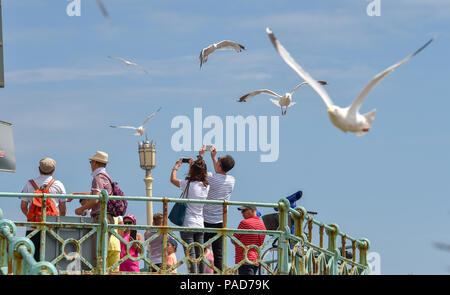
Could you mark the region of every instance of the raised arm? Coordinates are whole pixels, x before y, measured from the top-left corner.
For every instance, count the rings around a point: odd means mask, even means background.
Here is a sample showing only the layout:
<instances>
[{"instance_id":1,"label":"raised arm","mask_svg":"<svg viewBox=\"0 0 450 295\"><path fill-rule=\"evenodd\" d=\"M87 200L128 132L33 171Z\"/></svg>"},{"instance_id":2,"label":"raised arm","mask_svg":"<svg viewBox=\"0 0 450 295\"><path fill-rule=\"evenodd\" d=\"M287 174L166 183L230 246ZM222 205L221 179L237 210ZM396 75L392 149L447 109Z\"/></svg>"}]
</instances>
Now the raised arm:
<instances>
[{"instance_id":1,"label":"raised arm","mask_svg":"<svg viewBox=\"0 0 450 295\"><path fill-rule=\"evenodd\" d=\"M177 179L177 171L180 166L181 166L182 162L182 158L180 158L175 164L171 172L171 176L170 179L171 183L178 187L180 187L180 181L181 180Z\"/></svg>"}]
</instances>

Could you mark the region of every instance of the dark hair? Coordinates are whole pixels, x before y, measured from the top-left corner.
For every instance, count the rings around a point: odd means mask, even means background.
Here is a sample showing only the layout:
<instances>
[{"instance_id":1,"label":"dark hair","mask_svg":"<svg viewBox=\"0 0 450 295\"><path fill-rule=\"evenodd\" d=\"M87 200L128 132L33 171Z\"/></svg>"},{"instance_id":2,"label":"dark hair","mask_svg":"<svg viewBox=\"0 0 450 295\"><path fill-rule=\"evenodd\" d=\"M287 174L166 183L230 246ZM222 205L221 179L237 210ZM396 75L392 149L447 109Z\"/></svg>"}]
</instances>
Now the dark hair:
<instances>
[{"instance_id":1,"label":"dark hair","mask_svg":"<svg viewBox=\"0 0 450 295\"><path fill-rule=\"evenodd\" d=\"M229 155L227 155L219 159L219 162L222 169L225 173L229 171L234 167L235 163L234 159Z\"/></svg>"},{"instance_id":2,"label":"dark hair","mask_svg":"<svg viewBox=\"0 0 450 295\"><path fill-rule=\"evenodd\" d=\"M203 159L200 156L191 166L188 175L185 179L191 181L197 181L202 182L205 187L208 185L207 176L207 168L206 164Z\"/></svg>"},{"instance_id":3,"label":"dark hair","mask_svg":"<svg viewBox=\"0 0 450 295\"><path fill-rule=\"evenodd\" d=\"M163 217L164 216L160 213L157 213L153 215L153 225L162 225Z\"/></svg>"}]
</instances>

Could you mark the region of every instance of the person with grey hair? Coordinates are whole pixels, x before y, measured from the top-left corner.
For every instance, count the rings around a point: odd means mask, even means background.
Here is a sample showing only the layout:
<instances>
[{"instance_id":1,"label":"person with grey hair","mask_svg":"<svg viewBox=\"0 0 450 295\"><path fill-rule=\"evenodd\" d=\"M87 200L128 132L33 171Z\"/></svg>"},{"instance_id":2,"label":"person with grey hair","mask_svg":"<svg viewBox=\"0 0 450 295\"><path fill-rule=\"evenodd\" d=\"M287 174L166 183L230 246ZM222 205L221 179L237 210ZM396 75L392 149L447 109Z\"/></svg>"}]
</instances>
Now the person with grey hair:
<instances>
[{"instance_id":1,"label":"person with grey hair","mask_svg":"<svg viewBox=\"0 0 450 295\"><path fill-rule=\"evenodd\" d=\"M22 190L22 193L34 193L38 190L47 192L50 194L66 194L65 188L62 182L53 178L56 166L56 161L51 158L44 158L40 160L38 169L40 174L37 178L31 179L26 183ZM21 198L21 212L27 217L27 221L31 222L40 221L40 213L42 200L39 198ZM46 214L65 216L66 214L66 198L48 198L46 203L47 209ZM30 238L35 247L34 259L39 262L40 242L40 233L38 232ZM26 232L27 236L35 230L35 227L27 227Z\"/></svg>"}]
</instances>

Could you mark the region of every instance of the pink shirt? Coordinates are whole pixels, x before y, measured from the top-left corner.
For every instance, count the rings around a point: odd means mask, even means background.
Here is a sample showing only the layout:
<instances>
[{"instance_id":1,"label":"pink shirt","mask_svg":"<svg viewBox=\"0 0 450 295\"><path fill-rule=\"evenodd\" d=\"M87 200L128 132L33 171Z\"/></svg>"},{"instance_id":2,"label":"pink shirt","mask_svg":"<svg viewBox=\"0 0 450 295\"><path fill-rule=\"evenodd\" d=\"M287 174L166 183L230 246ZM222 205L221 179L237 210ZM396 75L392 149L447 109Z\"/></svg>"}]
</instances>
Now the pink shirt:
<instances>
[{"instance_id":1,"label":"pink shirt","mask_svg":"<svg viewBox=\"0 0 450 295\"><path fill-rule=\"evenodd\" d=\"M96 191L101 192L103 189L107 190L108 194L112 195L112 188L111 183L108 178L109 176L106 172L105 168L102 167L95 170L92 174L93 178L91 188L92 191ZM99 215L101 205L99 201L98 203L94 205L91 212L91 216Z\"/></svg>"},{"instance_id":2,"label":"pink shirt","mask_svg":"<svg viewBox=\"0 0 450 295\"><path fill-rule=\"evenodd\" d=\"M173 254L168 255L167 260L167 267L169 268L176 264L177 262L176 254L175 253L171 253ZM173 273L177 273L177 269L173 269L172 272Z\"/></svg>"},{"instance_id":3,"label":"pink shirt","mask_svg":"<svg viewBox=\"0 0 450 295\"><path fill-rule=\"evenodd\" d=\"M139 263L139 261L133 261L129 259L126 260L120 264L119 271L134 272L140 272ZM121 259L127 255L127 247L125 244L121 243L121 250L120 257ZM138 257L139 255L135 246L130 247L130 255L134 257ZM123 234L123 238L128 242L130 241L130 235L129 235L124 232Z\"/></svg>"}]
</instances>

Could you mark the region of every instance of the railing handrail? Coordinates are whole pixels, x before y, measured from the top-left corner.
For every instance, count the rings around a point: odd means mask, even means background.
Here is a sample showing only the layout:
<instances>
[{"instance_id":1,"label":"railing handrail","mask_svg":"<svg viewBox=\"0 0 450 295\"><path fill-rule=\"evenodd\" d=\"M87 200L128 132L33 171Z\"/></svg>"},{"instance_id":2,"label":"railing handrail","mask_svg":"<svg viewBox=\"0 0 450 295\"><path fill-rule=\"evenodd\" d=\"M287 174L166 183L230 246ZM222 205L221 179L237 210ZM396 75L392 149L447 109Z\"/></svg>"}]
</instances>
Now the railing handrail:
<instances>
[{"instance_id":1,"label":"railing handrail","mask_svg":"<svg viewBox=\"0 0 450 295\"><path fill-rule=\"evenodd\" d=\"M97 233L97 255L106 255L106 242L107 233L119 229L131 229L163 232L165 242L168 232L177 231L204 232L214 232L233 239L231 234L237 233L242 234L256 233L254 230L228 228L226 220L228 212L227 206L252 206L278 209L280 227L276 230L257 231L258 233L279 238L280 254L278 258L280 267L279 272L287 275L293 265L287 256L292 255L288 241L303 241L302 244L316 250L330 258L333 262L332 267L336 273L337 263L336 259L340 259L346 263L353 264L352 273L355 266L360 268L363 273L368 271L368 267L366 257L370 242L365 238L358 240L339 230L338 226L334 224L324 224L308 214L304 207L290 208L288 199L281 199L276 203L205 200L162 197L132 196L109 196L105 190L99 195L44 194L22 193L10 193L0 192L0 197L11 198L31 198L40 197L44 200L48 198L87 199L96 199L101 202L101 206L99 223L83 223L83 228L90 228ZM131 201L162 202L165 221L162 226L106 224L106 201L120 199ZM209 228L188 228L180 226L167 226L168 203L196 203L222 205L224 213L224 228L219 229ZM60 222L47 222L45 214L45 201L42 210L44 214L42 222L14 222L15 225L24 226L37 226L41 232L41 238L47 232L47 228L68 227L76 225L78 223ZM312 241L312 225L320 226L320 246L314 245ZM352 262L345 257L346 241L351 241L354 255ZM106 269L105 258L97 258L100 263L99 274L105 274ZM294 219L295 234L291 233L288 221L288 214ZM328 249L323 248L323 239L325 232L328 236ZM337 235L342 238L341 252L337 250ZM303 231L303 226L305 222L308 227L308 237ZM356 247L359 251L360 261L356 263ZM33 260L25 256L25 263L33 264ZM146 240L143 244L147 245L150 240ZM0 225L0 243L2 237ZM21 253L25 251L22 247ZM41 249L41 260L43 254ZM0 223L3 217L0 216ZM336 258L336 254L341 258Z\"/></svg>"}]
</instances>

